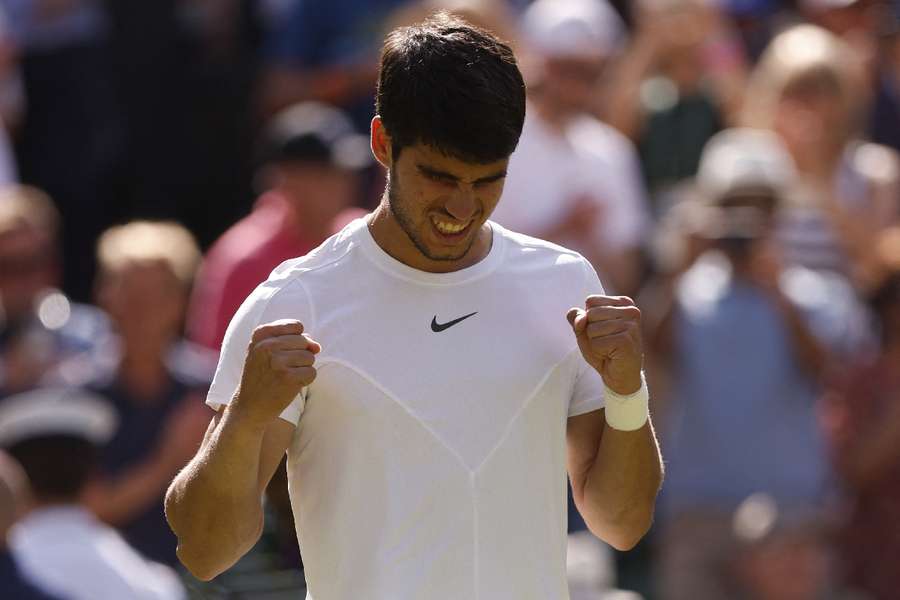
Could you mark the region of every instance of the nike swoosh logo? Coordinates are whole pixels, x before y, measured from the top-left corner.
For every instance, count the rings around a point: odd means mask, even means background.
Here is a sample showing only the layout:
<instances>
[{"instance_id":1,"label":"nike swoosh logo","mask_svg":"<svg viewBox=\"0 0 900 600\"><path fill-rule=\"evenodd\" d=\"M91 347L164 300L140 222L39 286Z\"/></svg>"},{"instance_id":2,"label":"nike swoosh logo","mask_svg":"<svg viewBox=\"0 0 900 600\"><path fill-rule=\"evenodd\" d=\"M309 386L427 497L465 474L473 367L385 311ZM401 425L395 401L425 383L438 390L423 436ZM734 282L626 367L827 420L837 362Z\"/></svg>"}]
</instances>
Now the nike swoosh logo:
<instances>
[{"instance_id":1,"label":"nike swoosh logo","mask_svg":"<svg viewBox=\"0 0 900 600\"><path fill-rule=\"evenodd\" d=\"M466 315L443 324L439 324L436 319L436 314L431 323L431 330L434 332L441 332L455 325L468 318L477 314L477 311Z\"/></svg>"}]
</instances>

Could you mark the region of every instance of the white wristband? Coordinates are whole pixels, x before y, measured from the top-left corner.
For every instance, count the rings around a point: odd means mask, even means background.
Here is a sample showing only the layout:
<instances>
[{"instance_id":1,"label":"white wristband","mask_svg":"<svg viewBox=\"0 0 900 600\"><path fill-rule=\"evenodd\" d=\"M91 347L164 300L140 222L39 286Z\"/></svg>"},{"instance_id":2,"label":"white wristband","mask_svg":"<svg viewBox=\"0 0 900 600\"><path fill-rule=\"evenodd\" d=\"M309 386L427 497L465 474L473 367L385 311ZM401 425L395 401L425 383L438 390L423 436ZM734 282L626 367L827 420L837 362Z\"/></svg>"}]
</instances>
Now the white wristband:
<instances>
[{"instance_id":1,"label":"white wristband","mask_svg":"<svg viewBox=\"0 0 900 600\"><path fill-rule=\"evenodd\" d=\"M614 429L622 431L634 431L640 429L649 420L649 394L644 374L642 371L641 376L641 386L639 390L629 395L620 395L605 385L605 418L608 425Z\"/></svg>"}]
</instances>

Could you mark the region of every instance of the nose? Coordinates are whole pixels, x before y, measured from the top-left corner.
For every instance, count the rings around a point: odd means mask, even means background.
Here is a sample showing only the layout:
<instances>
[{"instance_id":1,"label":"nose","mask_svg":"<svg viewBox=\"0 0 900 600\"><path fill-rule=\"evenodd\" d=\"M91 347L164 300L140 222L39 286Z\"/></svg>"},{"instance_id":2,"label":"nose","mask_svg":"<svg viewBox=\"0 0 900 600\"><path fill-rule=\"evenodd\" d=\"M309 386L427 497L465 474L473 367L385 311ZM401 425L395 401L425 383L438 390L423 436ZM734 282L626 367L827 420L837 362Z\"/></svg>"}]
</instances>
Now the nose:
<instances>
[{"instance_id":1,"label":"nose","mask_svg":"<svg viewBox=\"0 0 900 600\"><path fill-rule=\"evenodd\" d=\"M471 190L461 189L450 198L446 203L444 208L451 216L459 221L466 222L470 220L476 213L478 208L478 204L474 194Z\"/></svg>"}]
</instances>

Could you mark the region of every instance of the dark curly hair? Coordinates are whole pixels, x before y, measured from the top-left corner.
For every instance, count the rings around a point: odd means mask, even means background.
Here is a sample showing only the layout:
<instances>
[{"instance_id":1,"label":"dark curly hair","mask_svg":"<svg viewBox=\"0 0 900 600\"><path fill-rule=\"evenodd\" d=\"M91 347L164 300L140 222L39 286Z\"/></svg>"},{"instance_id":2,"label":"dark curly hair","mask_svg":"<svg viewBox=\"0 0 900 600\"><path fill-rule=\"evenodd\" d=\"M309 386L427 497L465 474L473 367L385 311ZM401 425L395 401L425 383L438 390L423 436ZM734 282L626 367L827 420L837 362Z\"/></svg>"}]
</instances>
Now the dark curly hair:
<instances>
[{"instance_id":1,"label":"dark curly hair","mask_svg":"<svg viewBox=\"0 0 900 600\"><path fill-rule=\"evenodd\" d=\"M433 147L445 154L469 162L484 164L508 157L517 145L525 117L525 84L511 48L491 34L446 13L438 13L419 25L399 28L389 34L383 47L376 97L376 110L390 136L395 161L404 147L419 143Z\"/></svg>"}]
</instances>

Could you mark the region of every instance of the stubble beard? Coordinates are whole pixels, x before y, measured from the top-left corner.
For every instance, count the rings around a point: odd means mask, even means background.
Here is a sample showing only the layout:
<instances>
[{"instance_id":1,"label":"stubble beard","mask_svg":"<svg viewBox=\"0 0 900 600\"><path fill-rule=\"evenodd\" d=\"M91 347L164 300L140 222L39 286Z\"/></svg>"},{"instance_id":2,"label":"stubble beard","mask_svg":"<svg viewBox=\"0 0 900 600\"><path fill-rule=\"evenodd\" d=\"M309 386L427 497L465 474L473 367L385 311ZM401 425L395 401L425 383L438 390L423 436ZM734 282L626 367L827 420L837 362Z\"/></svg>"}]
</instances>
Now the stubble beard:
<instances>
[{"instance_id":1,"label":"stubble beard","mask_svg":"<svg viewBox=\"0 0 900 600\"><path fill-rule=\"evenodd\" d=\"M403 201L397 188L395 174L392 168L386 184L386 191L388 202L388 209L409 239L420 253L430 260L447 262L460 260L467 255L475 241L477 236L473 236L463 250L457 255L438 255L431 251L425 243L415 225L411 215ZM425 219L427 221L426 226L431 226L427 215Z\"/></svg>"}]
</instances>

